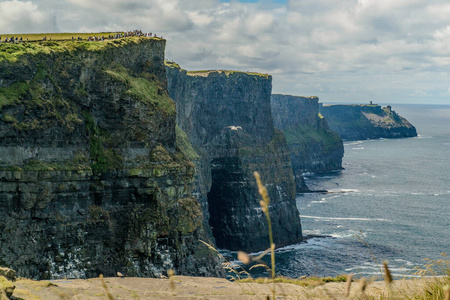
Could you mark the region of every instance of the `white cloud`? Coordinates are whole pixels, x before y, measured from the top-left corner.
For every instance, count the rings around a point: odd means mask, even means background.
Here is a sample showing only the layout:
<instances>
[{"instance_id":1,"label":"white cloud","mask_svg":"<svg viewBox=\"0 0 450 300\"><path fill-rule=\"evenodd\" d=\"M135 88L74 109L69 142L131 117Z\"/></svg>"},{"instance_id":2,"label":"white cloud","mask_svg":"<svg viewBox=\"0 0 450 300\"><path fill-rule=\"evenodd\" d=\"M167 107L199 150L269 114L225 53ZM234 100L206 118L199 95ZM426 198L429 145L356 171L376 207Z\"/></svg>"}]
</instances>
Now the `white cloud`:
<instances>
[{"instance_id":1,"label":"white cloud","mask_svg":"<svg viewBox=\"0 0 450 300\"><path fill-rule=\"evenodd\" d=\"M11 33L34 32L44 31L51 29L49 25L52 21L51 16L39 11L37 5L30 1L26 1L26 2L14 0L12 1L6 1L0 2L0 28L2 28L2 33Z\"/></svg>"},{"instance_id":2,"label":"white cloud","mask_svg":"<svg viewBox=\"0 0 450 300\"><path fill-rule=\"evenodd\" d=\"M65 32L123 30L139 28L162 35L167 39L167 57L176 61L187 69L213 69L217 68L260 71L274 75L274 91L302 95L319 95L323 101L361 101L367 98L380 102L425 101L427 95L432 95L435 102L448 102L446 91L449 80L447 69L450 64L450 29L448 22L450 7L447 0L344 0L340 1L322 0L289 0L286 5L275 4L268 1L257 3L241 3L237 1L222 3L217 0L97 0L56 0L22 1L0 1L0 28L7 28L9 32L43 31L47 28L55 28Z\"/></svg>"}]
</instances>

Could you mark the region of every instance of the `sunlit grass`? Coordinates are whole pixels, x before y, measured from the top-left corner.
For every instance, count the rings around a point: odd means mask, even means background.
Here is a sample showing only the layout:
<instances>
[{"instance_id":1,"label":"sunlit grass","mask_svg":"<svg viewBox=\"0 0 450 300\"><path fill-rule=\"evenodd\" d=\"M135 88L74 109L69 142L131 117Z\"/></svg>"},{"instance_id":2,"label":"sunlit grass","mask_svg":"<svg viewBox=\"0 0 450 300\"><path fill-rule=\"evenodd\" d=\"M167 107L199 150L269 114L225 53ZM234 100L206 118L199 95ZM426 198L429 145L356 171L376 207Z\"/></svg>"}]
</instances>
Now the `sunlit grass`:
<instances>
[{"instance_id":1,"label":"sunlit grass","mask_svg":"<svg viewBox=\"0 0 450 300\"><path fill-rule=\"evenodd\" d=\"M1 34L0 32L0 37L2 42L7 38L15 37L22 38L24 42L28 39L29 42L34 41L41 41L46 37L48 42L51 38L52 41L61 41L72 40L72 36L76 40L79 36L84 40L90 37L107 37L110 35L120 34L125 32L101 32L97 33L47 33L25 34Z\"/></svg>"}]
</instances>

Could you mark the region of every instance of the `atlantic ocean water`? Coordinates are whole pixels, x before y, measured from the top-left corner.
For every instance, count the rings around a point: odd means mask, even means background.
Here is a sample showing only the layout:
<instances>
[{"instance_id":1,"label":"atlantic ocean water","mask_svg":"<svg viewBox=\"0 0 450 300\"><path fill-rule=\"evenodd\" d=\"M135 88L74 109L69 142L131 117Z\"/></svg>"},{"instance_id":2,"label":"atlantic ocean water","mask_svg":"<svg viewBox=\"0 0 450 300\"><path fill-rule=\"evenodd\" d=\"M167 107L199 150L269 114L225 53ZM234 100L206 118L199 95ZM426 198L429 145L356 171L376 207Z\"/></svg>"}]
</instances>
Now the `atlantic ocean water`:
<instances>
[{"instance_id":1,"label":"atlantic ocean water","mask_svg":"<svg viewBox=\"0 0 450 300\"><path fill-rule=\"evenodd\" d=\"M276 262L277 274L296 278L304 275L311 276L332 276L351 273L357 276L380 276L381 272L379 267L386 259L395 277L414 277L415 267L421 267L427 262L423 259L440 259L443 252L450 254L450 106L414 105L393 105L393 109L406 118L416 127L419 136L415 138L354 141L345 142L344 170L323 174L306 174L306 182L311 190L330 190L330 194L302 194L297 196L297 205L300 213L304 236L308 236L307 242L282 248L276 251ZM265 276L261 270L253 274Z\"/></svg>"}]
</instances>

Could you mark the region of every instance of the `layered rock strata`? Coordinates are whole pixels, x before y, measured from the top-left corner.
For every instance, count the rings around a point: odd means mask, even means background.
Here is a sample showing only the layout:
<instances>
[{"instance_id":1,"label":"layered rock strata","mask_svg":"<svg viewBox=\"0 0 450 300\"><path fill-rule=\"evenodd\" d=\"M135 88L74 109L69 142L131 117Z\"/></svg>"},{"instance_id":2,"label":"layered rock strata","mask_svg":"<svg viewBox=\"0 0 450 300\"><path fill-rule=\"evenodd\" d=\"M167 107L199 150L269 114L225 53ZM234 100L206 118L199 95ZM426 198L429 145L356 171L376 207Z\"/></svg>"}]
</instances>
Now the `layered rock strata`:
<instances>
[{"instance_id":1,"label":"layered rock strata","mask_svg":"<svg viewBox=\"0 0 450 300\"><path fill-rule=\"evenodd\" d=\"M275 126L283 132L285 136L290 150L293 170L296 178L301 178L303 172L324 172L342 169L342 160L344 153L344 149L342 140L335 132L330 129L326 120L319 113L319 101L318 97L304 97L274 94L272 95L271 108Z\"/></svg>"},{"instance_id":2,"label":"layered rock strata","mask_svg":"<svg viewBox=\"0 0 450 300\"><path fill-rule=\"evenodd\" d=\"M344 140L358 140L384 138L396 138L413 137L417 136L416 129L412 124L392 110L390 105L384 107L370 104L372 105L323 105L320 109L321 114L327 119L331 128L341 136Z\"/></svg>"},{"instance_id":3,"label":"layered rock strata","mask_svg":"<svg viewBox=\"0 0 450 300\"><path fill-rule=\"evenodd\" d=\"M274 232L275 243L277 247L301 241L302 235L299 215L295 202L295 185L291 166L289 149L282 133L274 128L270 108L271 76L262 74L222 71L188 72L173 63L167 63L169 95L175 100L177 108L177 123L187 135L200 157L197 161L200 167L199 174L201 179L196 188L201 194L205 215L209 214L209 222L218 247L233 250L253 251L266 250L269 246L267 222L259 204L260 198L253 172L259 171L271 197L270 211Z\"/></svg>"},{"instance_id":4,"label":"layered rock strata","mask_svg":"<svg viewBox=\"0 0 450 300\"><path fill-rule=\"evenodd\" d=\"M169 269L175 269L178 274L220 276L217 260L199 240L203 237L201 206L193 195L195 166L189 159L191 146L188 140L177 132L175 102L168 97L164 57L165 40L156 38L128 38L119 40L94 43L84 42L68 42L26 43L18 45L0 44L0 265L14 267L19 276L39 279L60 278L86 278L100 275L113 276L119 271L127 276L159 276Z\"/></svg>"}]
</instances>

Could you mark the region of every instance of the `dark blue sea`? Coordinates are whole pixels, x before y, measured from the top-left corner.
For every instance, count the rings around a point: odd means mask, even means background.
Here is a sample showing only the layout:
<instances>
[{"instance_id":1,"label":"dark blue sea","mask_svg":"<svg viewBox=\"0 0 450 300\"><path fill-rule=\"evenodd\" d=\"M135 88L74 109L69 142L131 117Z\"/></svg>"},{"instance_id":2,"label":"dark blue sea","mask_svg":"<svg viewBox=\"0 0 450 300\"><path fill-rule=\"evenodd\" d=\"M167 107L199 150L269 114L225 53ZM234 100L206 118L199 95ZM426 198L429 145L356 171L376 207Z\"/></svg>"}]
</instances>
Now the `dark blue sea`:
<instances>
[{"instance_id":1,"label":"dark blue sea","mask_svg":"<svg viewBox=\"0 0 450 300\"><path fill-rule=\"evenodd\" d=\"M412 105L393 105L393 109L406 118L416 127L419 136L415 138L354 141L345 142L344 170L325 174L306 174L306 181L311 190L330 190L331 194L302 194L297 196L297 205L300 213L304 236L309 236L306 242L276 250L276 264L277 274L291 277L310 276L332 276L351 273L357 276L381 276L379 265L386 259L395 277L414 277L415 267L420 267L427 263L424 259L440 259L443 252L450 254L450 106Z\"/></svg>"}]
</instances>

